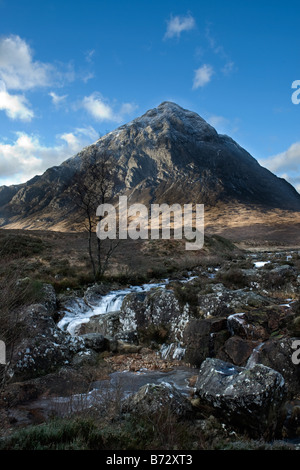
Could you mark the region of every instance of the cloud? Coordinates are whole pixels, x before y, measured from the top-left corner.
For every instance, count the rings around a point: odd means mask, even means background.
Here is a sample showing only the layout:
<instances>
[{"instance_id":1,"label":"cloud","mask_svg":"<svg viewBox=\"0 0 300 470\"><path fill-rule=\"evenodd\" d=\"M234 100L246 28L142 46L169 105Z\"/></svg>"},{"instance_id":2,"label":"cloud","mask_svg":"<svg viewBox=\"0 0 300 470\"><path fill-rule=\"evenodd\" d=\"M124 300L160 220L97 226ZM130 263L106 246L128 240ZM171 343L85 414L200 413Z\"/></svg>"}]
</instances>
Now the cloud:
<instances>
[{"instance_id":1,"label":"cloud","mask_svg":"<svg viewBox=\"0 0 300 470\"><path fill-rule=\"evenodd\" d=\"M296 142L290 146L287 150L281 153L259 161L260 164L268 169L274 173L278 176L284 178L296 187L296 188L300 193L300 142Z\"/></svg>"},{"instance_id":2,"label":"cloud","mask_svg":"<svg viewBox=\"0 0 300 470\"><path fill-rule=\"evenodd\" d=\"M19 119L23 121L30 121L34 117L34 113L30 108L26 98L22 95L13 95L8 93L5 86L4 82L0 80L0 110L4 110L8 117L14 120Z\"/></svg>"},{"instance_id":3,"label":"cloud","mask_svg":"<svg viewBox=\"0 0 300 470\"><path fill-rule=\"evenodd\" d=\"M270 157L266 159L261 160L261 164L268 167L269 171L278 172L294 171L300 173L300 142L296 142L290 146L287 150L279 154Z\"/></svg>"},{"instance_id":4,"label":"cloud","mask_svg":"<svg viewBox=\"0 0 300 470\"><path fill-rule=\"evenodd\" d=\"M64 133L57 136L57 143L52 146L43 145L38 135L29 135L23 132L16 133L16 140L11 143L0 142L0 169L1 179L0 184L16 184L24 182L36 175L41 174L50 167L61 164L63 161L79 152L84 147L96 141L99 137L96 131L91 127L86 128L77 128L72 132Z\"/></svg>"},{"instance_id":5,"label":"cloud","mask_svg":"<svg viewBox=\"0 0 300 470\"><path fill-rule=\"evenodd\" d=\"M95 76L96 75L92 72L87 72L83 74L82 79L83 82L86 83L91 79L93 79Z\"/></svg>"},{"instance_id":6,"label":"cloud","mask_svg":"<svg viewBox=\"0 0 300 470\"><path fill-rule=\"evenodd\" d=\"M167 23L167 30L165 34L164 38L169 38L178 37L178 39L183 31L188 31L194 29L196 24L194 18L189 14L190 15L183 16L177 15L179 16L171 16L170 20Z\"/></svg>"},{"instance_id":7,"label":"cloud","mask_svg":"<svg viewBox=\"0 0 300 470\"><path fill-rule=\"evenodd\" d=\"M37 87L49 86L51 82L51 76L54 69L52 65L39 62L33 60L33 53L27 43L18 36L13 35L8 37L2 37L0 40L0 78L5 82L7 89L22 90L28 90Z\"/></svg>"},{"instance_id":8,"label":"cloud","mask_svg":"<svg viewBox=\"0 0 300 470\"><path fill-rule=\"evenodd\" d=\"M225 76L229 76L230 74L236 70L236 68L235 64L225 50L223 46L217 43L216 39L212 35L210 26L209 24L206 28L205 33L206 40L207 40L210 48L213 52L215 55L219 56L220 59L225 62L224 65L221 70L222 72Z\"/></svg>"},{"instance_id":9,"label":"cloud","mask_svg":"<svg viewBox=\"0 0 300 470\"><path fill-rule=\"evenodd\" d=\"M211 115L207 120L208 123L215 128L222 129L226 128L228 126L229 122L225 117L216 115Z\"/></svg>"},{"instance_id":10,"label":"cloud","mask_svg":"<svg viewBox=\"0 0 300 470\"><path fill-rule=\"evenodd\" d=\"M228 60L225 64L223 68L222 67L222 71L225 76L229 76L235 69L236 68L234 62L230 60Z\"/></svg>"},{"instance_id":11,"label":"cloud","mask_svg":"<svg viewBox=\"0 0 300 470\"><path fill-rule=\"evenodd\" d=\"M239 119L235 118L232 120L220 115L217 115L211 114L206 117L207 122L216 129L218 133L231 135L237 132L238 130L239 123Z\"/></svg>"},{"instance_id":12,"label":"cloud","mask_svg":"<svg viewBox=\"0 0 300 470\"><path fill-rule=\"evenodd\" d=\"M86 51L85 54L85 60L89 63L91 63L93 61L93 57L95 53L95 51L93 48L92 50Z\"/></svg>"},{"instance_id":13,"label":"cloud","mask_svg":"<svg viewBox=\"0 0 300 470\"><path fill-rule=\"evenodd\" d=\"M57 64L55 65L34 60L33 52L29 45L23 39L16 35L0 38L0 79L4 81L8 90L20 90L24 91L42 87L48 87L54 84L61 85L66 82L74 81L75 75L72 64Z\"/></svg>"},{"instance_id":14,"label":"cloud","mask_svg":"<svg viewBox=\"0 0 300 470\"><path fill-rule=\"evenodd\" d=\"M198 68L195 72L193 85L193 89L198 89L196 88L202 87L209 83L211 80L211 78L214 73L214 71L211 65L205 64L204 65Z\"/></svg>"},{"instance_id":15,"label":"cloud","mask_svg":"<svg viewBox=\"0 0 300 470\"><path fill-rule=\"evenodd\" d=\"M114 115L111 107L104 103L100 95L96 92L86 97L85 96L82 102L82 107L97 120L101 121L104 120L114 120Z\"/></svg>"},{"instance_id":16,"label":"cloud","mask_svg":"<svg viewBox=\"0 0 300 470\"><path fill-rule=\"evenodd\" d=\"M126 115L130 115L137 107L134 103L124 103L121 105L119 110L115 110L113 106L107 103L102 97L100 93L95 92L90 95L85 97L84 98L79 106L83 107L96 121L106 121L121 122Z\"/></svg>"},{"instance_id":17,"label":"cloud","mask_svg":"<svg viewBox=\"0 0 300 470\"><path fill-rule=\"evenodd\" d=\"M56 94L56 93L52 91L53 92L49 92L49 95L52 99L53 104L57 107L64 102L68 95L61 95L61 96Z\"/></svg>"}]
</instances>

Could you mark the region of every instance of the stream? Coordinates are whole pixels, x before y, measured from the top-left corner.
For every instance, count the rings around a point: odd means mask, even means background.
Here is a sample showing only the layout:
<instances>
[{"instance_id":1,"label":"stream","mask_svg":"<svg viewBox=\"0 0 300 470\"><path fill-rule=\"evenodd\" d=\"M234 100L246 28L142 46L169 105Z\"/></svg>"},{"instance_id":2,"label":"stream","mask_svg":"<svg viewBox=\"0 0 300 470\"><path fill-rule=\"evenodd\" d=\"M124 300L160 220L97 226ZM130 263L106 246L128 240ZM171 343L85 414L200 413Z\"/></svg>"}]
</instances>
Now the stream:
<instances>
[{"instance_id":1,"label":"stream","mask_svg":"<svg viewBox=\"0 0 300 470\"><path fill-rule=\"evenodd\" d=\"M83 394L75 394L70 397L44 397L38 400L34 403L34 407L41 409L47 414L54 414L62 416L77 411L97 406L103 406L117 396L119 401L131 394L135 393L144 385L148 383L153 383L158 384L163 382L172 383L182 394L189 395L193 390L189 385L189 379L198 374L198 369L183 366L177 367L170 371L156 371L142 369L138 372L126 371L118 371L111 374L108 379L95 382L91 384L90 390ZM94 306L88 305L82 298L74 299L71 305L61 313L65 314L58 323L58 327L72 335L75 336L81 324L88 322L92 316L115 312L119 311L125 296L133 292L147 292L154 288L165 288L171 280L165 279L157 283L149 283L138 286L133 286L123 289L112 291L102 297L98 304ZM254 259L252 264L259 269L271 261L268 260L262 261L255 259L257 255L252 255ZM248 362L247 366L252 368L256 361L257 350L254 350ZM196 278L189 273L189 277L179 280L184 283ZM206 274L210 277L213 277L218 269L213 269Z\"/></svg>"},{"instance_id":2,"label":"stream","mask_svg":"<svg viewBox=\"0 0 300 470\"><path fill-rule=\"evenodd\" d=\"M198 374L198 369L185 366L166 371L162 371L142 369L136 372L128 371L118 371L111 373L108 379L101 380L91 383L90 390L85 393L75 394L66 397L62 396L48 396L42 397L30 404L32 409L38 409L46 416L65 416L72 413L95 407L105 406L114 399L120 401L130 395L135 393L144 385L151 383L158 384L166 382L172 384L184 395L189 395L193 389L189 385L189 379ZM98 304L93 306L89 305L81 298L73 299L71 304L61 312L64 315L58 323L58 327L62 330L75 337L81 324L88 322L92 316L115 312L119 311L126 295L135 292L147 292L154 288L165 288L171 280L164 278L161 282L144 284L140 286L132 286L123 289L111 291L102 297ZM190 281L196 277L191 275L187 278L180 281L184 283Z\"/></svg>"},{"instance_id":3,"label":"stream","mask_svg":"<svg viewBox=\"0 0 300 470\"><path fill-rule=\"evenodd\" d=\"M163 372L159 371L141 370L137 372L126 371L110 373L109 379L99 380L91 384L90 390L85 393L71 395L66 397L60 396L46 396L34 401L30 406L30 410L37 409L46 417L56 416L63 417L78 412L92 408L98 409L105 408L114 403L118 407L122 400L135 393L143 386L149 383L154 384L170 383L179 391L187 397L194 389L189 385L189 379L198 374L198 369L186 367L182 366L172 370Z\"/></svg>"}]
</instances>

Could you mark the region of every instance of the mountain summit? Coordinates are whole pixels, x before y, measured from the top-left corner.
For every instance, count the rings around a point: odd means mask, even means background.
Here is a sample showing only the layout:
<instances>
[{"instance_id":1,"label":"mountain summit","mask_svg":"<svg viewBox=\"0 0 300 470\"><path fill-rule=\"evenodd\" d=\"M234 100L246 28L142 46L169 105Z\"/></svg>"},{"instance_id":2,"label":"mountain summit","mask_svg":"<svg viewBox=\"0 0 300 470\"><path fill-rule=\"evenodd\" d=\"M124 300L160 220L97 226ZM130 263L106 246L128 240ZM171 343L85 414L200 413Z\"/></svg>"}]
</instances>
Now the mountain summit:
<instances>
[{"instance_id":1,"label":"mountain summit","mask_svg":"<svg viewBox=\"0 0 300 470\"><path fill-rule=\"evenodd\" d=\"M219 204L241 204L251 207L259 207L265 210L279 209L300 211L300 195L290 184L264 168L244 149L228 136L219 134L215 129L196 113L185 109L172 102L164 102L156 108L149 110L143 115L109 133L60 165L49 169L42 176L37 176L23 184L0 188L0 226L15 228L69 228L72 224L72 208L67 197L75 172L80 172L84 181L85 171L91 159L105 153L114 157L118 183L115 188L114 196L126 194L131 202L152 203L204 203L207 211Z\"/></svg>"}]
</instances>

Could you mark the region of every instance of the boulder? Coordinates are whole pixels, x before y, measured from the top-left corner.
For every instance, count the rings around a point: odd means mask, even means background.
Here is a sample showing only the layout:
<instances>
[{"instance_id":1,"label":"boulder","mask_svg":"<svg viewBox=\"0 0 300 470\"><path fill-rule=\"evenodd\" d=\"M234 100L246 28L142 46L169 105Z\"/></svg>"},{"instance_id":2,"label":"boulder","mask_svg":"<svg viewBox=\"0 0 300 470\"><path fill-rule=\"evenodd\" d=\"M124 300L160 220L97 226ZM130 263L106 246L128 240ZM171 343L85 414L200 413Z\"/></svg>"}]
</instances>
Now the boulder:
<instances>
[{"instance_id":1,"label":"boulder","mask_svg":"<svg viewBox=\"0 0 300 470\"><path fill-rule=\"evenodd\" d=\"M69 363L73 355L84 348L82 340L67 335L57 328L52 317L48 315L47 311L43 305L36 304L25 309L22 313L23 320L22 323L22 338L14 347L12 354L12 359L9 365L9 374L13 377L21 377L26 379L51 372L57 367Z\"/></svg>"},{"instance_id":2,"label":"boulder","mask_svg":"<svg viewBox=\"0 0 300 470\"><path fill-rule=\"evenodd\" d=\"M108 293L110 289L107 285L101 284L93 284L93 285L87 288L84 293L84 299L89 305L96 306L98 305L102 298L102 297Z\"/></svg>"},{"instance_id":3,"label":"boulder","mask_svg":"<svg viewBox=\"0 0 300 470\"><path fill-rule=\"evenodd\" d=\"M9 376L14 379L19 378L27 379L51 372L57 367L69 363L74 354L85 348L83 342L80 338L74 338L62 331L57 325L54 320L56 300L55 293L51 286L45 285L44 290L47 294L41 303L31 305L20 310L17 321L14 327L15 332L21 331L23 335L16 335L15 343L7 350L7 357L10 357L8 368Z\"/></svg>"},{"instance_id":4,"label":"boulder","mask_svg":"<svg viewBox=\"0 0 300 470\"><path fill-rule=\"evenodd\" d=\"M143 337L148 330L150 326L153 330L154 336L157 336L157 328L165 328L167 331L169 343L174 342L181 341L184 329L189 320L189 309L188 305L181 306L173 291L162 288L157 288L145 293L136 293L128 294L124 299L120 313L120 330L119 339L128 339L128 333L138 332L138 337Z\"/></svg>"},{"instance_id":5,"label":"boulder","mask_svg":"<svg viewBox=\"0 0 300 470\"><path fill-rule=\"evenodd\" d=\"M189 400L176 389L174 385L166 382L163 382L159 384L147 384L140 388L138 392L128 397L123 401L122 408L122 413L128 413L152 417L150 416L164 410L173 414L180 418L186 418L190 416L192 411L192 407Z\"/></svg>"},{"instance_id":6,"label":"boulder","mask_svg":"<svg viewBox=\"0 0 300 470\"><path fill-rule=\"evenodd\" d=\"M255 362L262 364L279 372L283 377L285 381L287 390L287 396L291 399L299 395L300 383L300 365L293 363L292 356L295 351L292 347L293 342L300 339L298 338L294 337L286 337L282 338L272 338L262 344L257 350L255 356Z\"/></svg>"},{"instance_id":7,"label":"boulder","mask_svg":"<svg viewBox=\"0 0 300 470\"><path fill-rule=\"evenodd\" d=\"M99 333L91 333L87 334L81 335L82 341L83 339L84 344L87 349L91 349L96 352L101 352L106 351L110 349L109 344L109 340Z\"/></svg>"},{"instance_id":8,"label":"boulder","mask_svg":"<svg viewBox=\"0 0 300 470\"><path fill-rule=\"evenodd\" d=\"M260 438L269 439L273 438L282 422L282 407L286 392L285 381L280 373L260 364L255 365L252 369L242 368L216 358L207 358L201 366L195 388L195 395L199 397L202 404L210 409L212 413L223 419L234 428L253 438Z\"/></svg>"},{"instance_id":9,"label":"boulder","mask_svg":"<svg viewBox=\"0 0 300 470\"><path fill-rule=\"evenodd\" d=\"M110 312L104 314L94 315L89 318L87 322L82 323L76 330L76 334L81 335L92 333L101 333L103 336L114 337L120 332L119 312Z\"/></svg>"},{"instance_id":10,"label":"boulder","mask_svg":"<svg viewBox=\"0 0 300 470\"><path fill-rule=\"evenodd\" d=\"M275 301L265 296L263 296L248 289L237 289L235 290L227 289L223 284L219 283L212 286L213 293L198 295L198 303L200 315L204 317L215 316L221 316L228 315L237 311L242 311L250 308L256 308L272 304Z\"/></svg>"}]
</instances>

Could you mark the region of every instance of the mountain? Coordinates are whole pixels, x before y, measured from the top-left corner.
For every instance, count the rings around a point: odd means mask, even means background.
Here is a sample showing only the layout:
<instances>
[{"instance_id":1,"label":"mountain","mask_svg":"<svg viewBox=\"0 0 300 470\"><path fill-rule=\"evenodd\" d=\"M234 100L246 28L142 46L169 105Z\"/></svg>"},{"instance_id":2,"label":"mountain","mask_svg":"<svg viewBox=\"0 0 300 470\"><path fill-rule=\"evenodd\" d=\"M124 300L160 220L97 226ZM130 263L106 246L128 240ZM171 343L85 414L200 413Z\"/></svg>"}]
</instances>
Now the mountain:
<instances>
[{"instance_id":1,"label":"mountain","mask_svg":"<svg viewBox=\"0 0 300 470\"><path fill-rule=\"evenodd\" d=\"M80 172L83 182L85 178L85 170L95 155L110 154L114 159L118 183L115 187L115 196L127 194L130 202L153 203L204 203L207 213L217 207L245 207L263 211L300 211L300 195L290 184L264 168L244 149L229 136L220 134L200 116L171 102L164 102L156 108L149 110L143 115L109 133L58 166L50 168L40 176L36 176L24 184L0 187L0 226L6 228L55 229L66 230L72 228L74 209L67 195L76 171Z\"/></svg>"}]
</instances>

